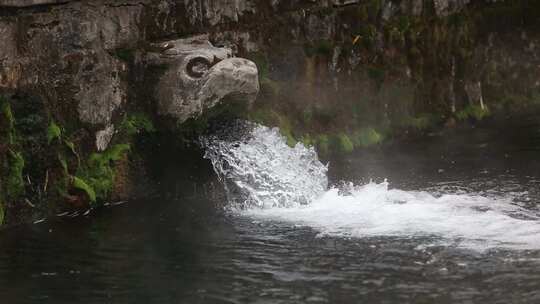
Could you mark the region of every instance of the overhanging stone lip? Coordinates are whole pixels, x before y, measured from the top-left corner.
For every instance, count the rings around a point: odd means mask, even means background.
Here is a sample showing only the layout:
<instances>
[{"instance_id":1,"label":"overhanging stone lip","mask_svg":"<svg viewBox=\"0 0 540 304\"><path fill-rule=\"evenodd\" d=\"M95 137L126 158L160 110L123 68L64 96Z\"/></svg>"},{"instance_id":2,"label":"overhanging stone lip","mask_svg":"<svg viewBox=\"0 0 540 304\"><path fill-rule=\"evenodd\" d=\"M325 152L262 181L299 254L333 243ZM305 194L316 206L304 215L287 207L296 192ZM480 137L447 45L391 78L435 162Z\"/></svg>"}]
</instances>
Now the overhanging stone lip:
<instances>
[{"instance_id":1,"label":"overhanging stone lip","mask_svg":"<svg viewBox=\"0 0 540 304\"><path fill-rule=\"evenodd\" d=\"M0 0L0 7L12 7L19 8L30 7L34 6L47 5L62 4L70 2L77 1L78 0Z\"/></svg>"}]
</instances>

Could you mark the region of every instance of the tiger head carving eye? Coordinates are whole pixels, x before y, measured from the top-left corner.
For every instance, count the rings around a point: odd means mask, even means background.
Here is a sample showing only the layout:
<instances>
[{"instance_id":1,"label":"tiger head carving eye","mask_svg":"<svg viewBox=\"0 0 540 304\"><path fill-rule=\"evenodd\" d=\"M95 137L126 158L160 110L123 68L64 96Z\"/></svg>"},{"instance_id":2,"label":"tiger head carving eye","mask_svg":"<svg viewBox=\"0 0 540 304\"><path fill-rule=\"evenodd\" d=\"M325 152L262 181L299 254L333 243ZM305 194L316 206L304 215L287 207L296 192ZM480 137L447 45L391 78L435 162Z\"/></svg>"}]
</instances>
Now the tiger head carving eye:
<instances>
[{"instance_id":1,"label":"tiger head carving eye","mask_svg":"<svg viewBox=\"0 0 540 304\"><path fill-rule=\"evenodd\" d=\"M188 62L188 63L186 67L186 71L189 76L195 78L200 78L206 73L207 73L213 64L207 59L203 57L197 57L192 59Z\"/></svg>"}]
</instances>

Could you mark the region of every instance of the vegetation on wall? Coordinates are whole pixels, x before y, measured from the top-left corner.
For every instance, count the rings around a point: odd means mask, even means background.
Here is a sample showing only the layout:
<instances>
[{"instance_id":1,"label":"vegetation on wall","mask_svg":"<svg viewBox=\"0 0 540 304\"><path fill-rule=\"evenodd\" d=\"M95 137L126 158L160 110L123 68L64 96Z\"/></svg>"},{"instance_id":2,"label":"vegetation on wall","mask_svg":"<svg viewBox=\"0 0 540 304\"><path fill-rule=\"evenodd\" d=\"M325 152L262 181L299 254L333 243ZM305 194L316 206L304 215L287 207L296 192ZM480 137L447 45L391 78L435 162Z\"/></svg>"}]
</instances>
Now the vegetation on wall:
<instances>
[{"instance_id":1,"label":"vegetation on wall","mask_svg":"<svg viewBox=\"0 0 540 304\"><path fill-rule=\"evenodd\" d=\"M115 167L116 163L126 157L131 150L130 143L139 132L151 132L155 131L153 124L147 116L141 113L135 113L126 116L120 125L118 133L113 141L105 151L99 152L93 152L81 158L77 151L80 150L68 137L64 137L63 133L59 127L52 121L49 128L51 136L64 144L64 149L59 149L58 154L58 159L63 171L63 178L58 185L58 190L60 194L68 199L74 195L69 192L83 192L90 204L94 205L101 202L110 197L110 195L115 183L116 174Z\"/></svg>"},{"instance_id":2,"label":"vegetation on wall","mask_svg":"<svg viewBox=\"0 0 540 304\"><path fill-rule=\"evenodd\" d=\"M489 4L474 2L459 12L445 16L437 16L432 6L423 6L424 13L419 15L401 12L399 6L385 12L381 1L371 0L358 4L330 10L326 8L307 10L308 20L314 24L314 32L320 28L321 35L307 35L301 45L303 55L296 53L295 58L273 56L263 51L246 55L260 66L261 94L249 118L265 124L279 127L290 146L300 141L307 145L316 146L322 154L345 153L354 149L374 146L393 138L430 132L440 127L483 120L496 111L520 108L540 100L540 93L535 91L535 78L520 65L505 66L506 49L493 44L500 35L526 49L532 47L526 34L526 26L538 26L538 4L533 1L507 1ZM480 83L485 105L479 106L465 86ZM509 29L521 32L517 37L508 36ZM280 74L279 69L291 70L287 75ZM283 66L283 62L293 62L295 66ZM533 66L535 62L528 62L526 66ZM337 24L327 20L340 20ZM508 82L518 82L510 87ZM485 37L492 37L488 44ZM330 28L322 30L327 23Z\"/></svg>"},{"instance_id":3,"label":"vegetation on wall","mask_svg":"<svg viewBox=\"0 0 540 304\"><path fill-rule=\"evenodd\" d=\"M8 97L0 97L0 225L6 220L10 222L17 221L10 210L15 210L22 215L20 209L32 209L28 214L42 217L66 208L78 208L98 204L109 198L116 181L116 164L127 156L131 150L129 145L140 132L151 132L155 130L151 119L141 113L127 114L120 124L110 146L103 152L90 152L95 148L86 146L83 140L86 131L80 127L66 127L61 124L62 117L58 120L53 119L52 114L46 111L40 99L22 96Z\"/></svg>"},{"instance_id":4,"label":"vegetation on wall","mask_svg":"<svg viewBox=\"0 0 540 304\"><path fill-rule=\"evenodd\" d=\"M4 97L0 95L0 224L2 224L4 219L5 211L8 202L17 201L24 194L25 190L23 176L23 170L25 166L25 161L20 150L20 145L18 135L15 128L15 118L9 101Z\"/></svg>"}]
</instances>

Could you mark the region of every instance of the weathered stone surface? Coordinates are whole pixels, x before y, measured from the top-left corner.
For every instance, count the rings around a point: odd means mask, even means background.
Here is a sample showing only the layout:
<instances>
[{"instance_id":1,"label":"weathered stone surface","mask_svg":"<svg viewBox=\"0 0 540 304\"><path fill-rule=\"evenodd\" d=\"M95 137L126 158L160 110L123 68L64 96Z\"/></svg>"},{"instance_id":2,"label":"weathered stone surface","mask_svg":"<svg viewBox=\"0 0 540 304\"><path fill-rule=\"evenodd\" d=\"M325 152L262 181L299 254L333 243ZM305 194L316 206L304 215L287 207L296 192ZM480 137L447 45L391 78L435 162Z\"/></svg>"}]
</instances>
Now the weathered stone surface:
<instances>
[{"instance_id":1,"label":"weathered stone surface","mask_svg":"<svg viewBox=\"0 0 540 304\"><path fill-rule=\"evenodd\" d=\"M74 0L0 0L0 7L4 6L9 7L26 7L40 5L46 5L55 4L66 3Z\"/></svg>"},{"instance_id":2,"label":"weathered stone surface","mask_svg":"<svg viewBox=\"0 0 540 304\"><path fill-rule=\"evenodd\" d=\"M469 4L470 0L433 0L434 5L437 15L442 16L446 16L450 14L454 13L460 10L468 4Z\"/></svg>"},{"instance_id":3,"label":"weathered stone surface","mask_svg":"<svg viewBox=\"0 0 540 304\"><path fill-rule=\"evenodd\" d=\"M125 68L122 63L111 57L108 54L104 53L100 55L96 55L99 61L90 71L81 70L76 76L76 82L79 86L78 91L74 97L78 102L78 110L80 121L95 125L107 125L111 123L112 116L117 109L125 102L127 96L126 85L120 78L121 69Z\"/></svg>"},{"instance_id":4,"label":"weathered stone surface","mask_svg":"<svg viewBox=\"0 0 540 304\"><path fill-rule=\"evenodd\" d=\"M257 9L254 1L246 0L223 0L219 1L205 0L185 0L186 9L190 13L188 16L193 25L203 22L207 22L211 25L214 25L225 22L238 22L241 16L246 13L255 13Z\"/></svg>"},{"instance_id":5,"label":"weathered stone surface","mask_svg":"<svg viewBox=\"0 0 540 304\"><path fill-rule=\"evenodd\" d=\"M419 19L425 14L434 13L440 18L456 13L473 4L470 0L414 0L369 2L352 0L289 1L243 0L223 0L219 1L199 0L159 0L57 1L53 0L19 1L0 0L0 5L26 6L56 4L46 11L18 9L0 19L0 37L4 43L0 47L0 88L12 90L26 90L38 87L51 97L75 108L81 121L99 129L113 123L115 113L121 113L123 106L132 103L128 99L149 94L139 94L137 79L143 79L145 72L138 54L146 53L145 46L160 41L184 38L187 33L208 32L211 40L227 46L231 53L261 52L272 62L273 68L269 71L278 79L294 78L304 68L314 69L318 73L323 73L320 66L330 67L328 72L317 77L324 79L331 75L332 88L340 87L339 73L349 73L364 66L380 65L382 61L389 62L399 57L415 58L413 62L394 64L397 70L407 71L404 78L432 77L427 75L419 76L421 65L436 63L427 57L415 57L419 51L425 54L435 39L450 41L448 34L453 35L453 44L466 44L458 41L468 38L456 29L449 30L443 26L430 29L430 24L414 33L407 33L407 27L411 26L409 15ZM200 100L208 97L188 91L183 92L183 87L201 87L206 78L179 80L171 70L183 68L172 60L168 64L171 68L155 85L162 89L145 87L153 92L161 113L175 114L183 120L194 115L216 102ZM450 66L457 56L447 52L464 52L456 46L451 50L442 46L438 61L444 60L446 74L440 79L456 79L450 72ZM295 57L313 56L313 52L330 57L319 63L322 59L291 58L286 53L299 50ZM430 84L433 92L418 95L431 100L439 89L454 85ZM456 99L461 99L465 89L457 80ZM174 105L173 99L194 103L191 107ZM412 35L422 36L422 43L415 46ZM482 5L497 5L505 1L487 1ZM484 65L482 56L478 55L475 64ZM179 48L178 61L186 50ZM228 94L219 90L218 98ZM138 88L128 93L128 86ZM395 24L397 19L403 20L403 24ZM413 48L404 50L405 43ZM369 48L358 48L365 43ZM188 115L179 115L184 109ZM470 76L478 80L481 75ZM164 96L174 96L170 101ZM213 71L218 72L219 65Z\"/></svg>"},{"instance_id":6,"label":"weathered stone surface","mask_svg":"<svg viewBox=\"0 0 540 304\"><path fill-rule=\"evenodd\" d=\"M2 46L0 46L0 88L16 88L18 80L21 78L21 65L17 60L19 55L16 42L16 35L17 33L15 24L8 21L0 21L0 41L2 41Z\"/></svg>"},{"instance_id":7,"label":"weathered stone surface","mask_svg":"<svg viewBox=\"0 0 540 304\"><path fill-rule=\"evenodd\" d=\"M245 98L248 102L252 102L259 91L258 72L256 65L249 60L238 58L232 58L232 51L228 48L218 48L211 45L206 35L166 42L158 46L165 51L157 53L150 53L147 57L148 64L154 64L167 65L168 69L161 78L156 89L156 95L158 99L160 113L174 116L181 122L200 115L206 110L214 106L227 96L232 95Z\"/></svg>"}]
</instances>

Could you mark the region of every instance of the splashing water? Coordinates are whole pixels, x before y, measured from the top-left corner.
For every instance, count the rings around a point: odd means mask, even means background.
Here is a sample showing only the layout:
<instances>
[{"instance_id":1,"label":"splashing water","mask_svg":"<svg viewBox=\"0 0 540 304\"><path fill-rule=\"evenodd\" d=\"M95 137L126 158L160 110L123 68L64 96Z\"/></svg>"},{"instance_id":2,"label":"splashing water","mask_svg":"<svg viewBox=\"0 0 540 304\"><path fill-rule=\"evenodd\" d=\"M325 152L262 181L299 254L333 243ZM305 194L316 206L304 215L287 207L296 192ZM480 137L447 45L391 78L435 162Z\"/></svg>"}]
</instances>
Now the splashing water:
<instances>
[{"instance_id":1,"label":"splashing water","mask_svg":"<svg viewBox=\"0 0 540 304\"><path fill-rule=\"evenodd\" d=\"M276 207L285 207L306 204L323 194L328 187L327 168L318 159L314 149L305 147L299 143L293 148L289 147L277 128L273 129L247 122L237 121L235 124L216 134L201 139L201 143L206 149L205 157L211 160L214 168L220 178L225 184L234 207L242 209L253 207L265 208Z\"/></svg>"},{"instance_id":2,"label":"splashing water","mask_svg":"<svg viewBox=\"0 0 540 304\"><path fill-rule=\"evenodd\" d=\"M540 218L530 211L513 204L511 197L488 197L470 194L433 194L422 191L405 191L388 188L388 183L371 183L361 186L350 185L340 189L328 189L327 168L318 159L314 150L299 143L293 148L287 147L285 138L277 130L250 123L240 123L233 127L200 140L206 149L206 157L210 159L218 175L229 192L232 209L243 215L262 220L276 220L313 228L322 236L345 237L392 237L417 238L425 245L449 245L478 250L493 248L522 249L540 249Z\"/></svg>"}]
</instances>

